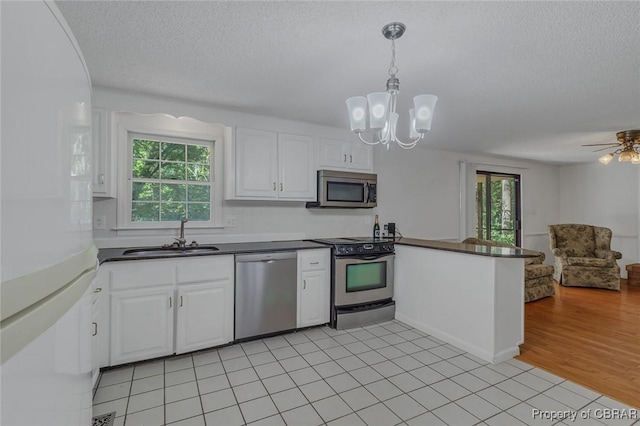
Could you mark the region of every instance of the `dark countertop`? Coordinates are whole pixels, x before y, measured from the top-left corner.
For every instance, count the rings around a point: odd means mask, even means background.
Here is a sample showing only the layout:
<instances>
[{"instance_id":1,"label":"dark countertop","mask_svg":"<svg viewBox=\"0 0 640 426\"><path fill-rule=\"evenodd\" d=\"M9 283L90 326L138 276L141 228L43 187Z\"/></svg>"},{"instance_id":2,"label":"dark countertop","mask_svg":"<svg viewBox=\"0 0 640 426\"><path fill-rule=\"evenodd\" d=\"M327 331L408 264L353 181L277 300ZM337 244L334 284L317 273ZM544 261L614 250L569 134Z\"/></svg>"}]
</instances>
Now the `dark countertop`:
<instances>
[{"instance_id":1,"label":"dark countertop","mask_svg":"<svg viewBox=\"0 0 640 426\"><path fill-rule=\"evenodd\" d=\"M515 258L528 258L540 256L538 252L531 250L500 247L470 244L446 242L431 240L417 239L401 237L395 240L395 245L402 245L425 248L448 251L466 254L479 255L492 257Z\"/></svg>"},{"instance_id":2,"label":"dark countertop","mask_svg":"<svg viewBox=\"0 0 640 426\"><path fill-rule=\"evenodd\" d=\"M149 247L105 248L99 250L98 257L99 263L117 261L144 260L175 258L188 258L202 256L222 255L248 253L283 251L290 251L308 249L328 248L327 246L309 241L297 240L289 241L254 242L240 243L204 244L199 247L218 247L218 251L202 253L194 253L186 255L178 253L169 253L150 256L123 255L123 251L137 248L141 249Z\"/></svg>"},{"instance_id":3,"label":"dark countertop","mask_svg":"<svg viewBox=\"0 0 640 426\"><path fill-rule=\"evenodd\" d=\"M282 251L289 251L309 249L328 248L326 245L305 240L290 240L288 241L254 242L238 243L208 244L199 247L217 247L219 251L200 253L193 253L186 255L179 253L161 253L151 256L122 255L124 251L137 248L142 249L146 247L107 248L100 249L98 255L99 263L117 261L146 260L172 258L178 258L219 255ZM400 237L393 242L397 245L402 245L432 249L449 251L466 254L494 257L513 258L526 258L537 257L540 253L530 250L448 242Z\"/></svg>"}]
</instances>

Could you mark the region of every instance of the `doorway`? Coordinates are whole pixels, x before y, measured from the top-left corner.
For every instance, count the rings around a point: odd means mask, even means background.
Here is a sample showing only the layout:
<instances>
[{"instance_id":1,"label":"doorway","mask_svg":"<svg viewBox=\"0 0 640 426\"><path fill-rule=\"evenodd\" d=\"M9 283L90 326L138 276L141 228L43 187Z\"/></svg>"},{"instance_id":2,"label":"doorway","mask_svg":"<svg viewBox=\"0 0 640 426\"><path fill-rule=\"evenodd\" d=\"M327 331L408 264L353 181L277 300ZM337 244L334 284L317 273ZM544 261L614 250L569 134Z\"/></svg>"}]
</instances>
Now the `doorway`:
<instances>
[{"instance_id":1,"label":"doorway","mask_svg":"<svg viewBox=\"0 0 640 426\"><path fill-rule=\"evenodd\" d=\"M475 234L477 238L502 242L518 246L521 246L521 218L520 175L477 170L476 175L476 223Z\"/></svg>"}]
</instances>

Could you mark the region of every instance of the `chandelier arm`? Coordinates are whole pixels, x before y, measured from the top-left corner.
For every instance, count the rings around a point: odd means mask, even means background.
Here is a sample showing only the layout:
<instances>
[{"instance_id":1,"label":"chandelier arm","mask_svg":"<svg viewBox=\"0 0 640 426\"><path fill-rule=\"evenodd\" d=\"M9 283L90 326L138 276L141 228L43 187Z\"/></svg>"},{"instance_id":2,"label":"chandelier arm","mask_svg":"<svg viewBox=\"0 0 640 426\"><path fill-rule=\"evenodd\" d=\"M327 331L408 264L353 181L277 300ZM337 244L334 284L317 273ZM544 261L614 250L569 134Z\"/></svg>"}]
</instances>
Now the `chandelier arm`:
<instances>
[{"instance_id":1,"label":"chandelier arm","mask_svg":"<svg viewBox=\"0 0 640 426\"><path fill-rule=\"evenodd\" d=\"M399 146L400 146L406 149L410 149L416 146L419 141L424 138L424 133L417 138L410 138L411 142L404 142L397 138L395 139Z\"/></svg>"},{"instance_id":2,"label":"chandelier arm","mask_svg":"<svg viewBox=\"0 0 640 426\"><path fill-rule=\"evenodd\" d=\"M381 143L381 141L380 140L372 142L367 141L367 140L362 137L362 133L360 132L357 133L357 134L360 140L364 143L368 145L376 145Z\"/></svg>"}]
</instances>

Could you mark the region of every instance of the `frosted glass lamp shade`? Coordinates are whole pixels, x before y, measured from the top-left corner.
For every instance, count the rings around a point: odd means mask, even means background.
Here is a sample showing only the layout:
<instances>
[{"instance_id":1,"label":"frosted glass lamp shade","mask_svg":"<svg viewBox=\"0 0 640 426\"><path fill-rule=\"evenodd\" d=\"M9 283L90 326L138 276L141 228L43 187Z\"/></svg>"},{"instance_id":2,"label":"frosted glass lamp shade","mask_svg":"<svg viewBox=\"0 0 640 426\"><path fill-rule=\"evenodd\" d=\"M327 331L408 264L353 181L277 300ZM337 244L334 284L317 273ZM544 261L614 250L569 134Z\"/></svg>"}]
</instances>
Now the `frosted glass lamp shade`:
<instances>
[{"instance_id":1,"label":"frosted glass lamp shade","mask_svg":"<svg viewBox=\"0 0 640 426\"><path fill-rule=\"evenodd\" d=\"M599 160L598 161L603 164L606 165L610 163L614 156L614 154L612 153L608 153L599 158Z\"/></svg>"},{"instance_id":2,"label":"frosted glass lamp shade","mask_svg":"<svg viewBox=\"0 0 640 426\"><path fill-rule=\"evenodd\" d=\"M371 129L380 130L384 128L388 118L389 110L390 94L386 92L375 92L367 95L369 110L369 124Z\"/></svg>"},{"instance_id":3,"label":"frosted glass lamp shade","mask_svg":"<svg viewBox=\"0 0 640 426\"><path fill-rule=\"evenodd\" d=\"M417 132L424 133L430 130L435 105L438 99L437 96L431 95L420 95L414 97L415 115L415 128Z\"/></svg>"},{"instance_id":4,"label":"frosted glass lamp shade","mask_svg":"<svg viewBox=\"0 0 640 426\"><path fill-rule=\"evenodd\" d=\"M636 152L633 155L631 160L632 164L640 164L640 153Z\"/></svg>"},{"instance_id":5,"label":"frosted glass lamp shade","mask_svg":"<svg viewBox=\"0 0 640 426\"><path fill-rule=\"evenodd\" d=\"M352 97L346 100L350 121L351 130L358 133L366 131L366 120L367 102L367 98L360 96L355 96L357 97Z\"/></svg>"},{"instance_id":6,"label":"frosted glass lamp shade","mask_svg":"<svg viewBox=\"0 0 640 426\"><path fill-rule=\"evenodd\" d=\"M410 138L415 139L413 138L418 138L422 135L416 131L415 126L415 109L410 109Z\"/></svg>"}]
</instances>

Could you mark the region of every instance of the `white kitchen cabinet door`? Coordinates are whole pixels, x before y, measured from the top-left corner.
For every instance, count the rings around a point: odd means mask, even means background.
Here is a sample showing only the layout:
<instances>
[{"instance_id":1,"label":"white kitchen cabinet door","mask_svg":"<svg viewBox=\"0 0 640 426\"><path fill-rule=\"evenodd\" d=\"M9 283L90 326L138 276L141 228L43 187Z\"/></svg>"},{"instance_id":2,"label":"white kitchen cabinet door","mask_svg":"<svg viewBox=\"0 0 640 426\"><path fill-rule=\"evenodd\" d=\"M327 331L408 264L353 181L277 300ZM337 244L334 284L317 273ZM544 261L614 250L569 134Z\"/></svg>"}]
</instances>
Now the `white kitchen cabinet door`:
<instances>
[{"instance_id":1,"label":"white kitchen cabinet door","mask_svg":"<svg viewBox=\"0 0 640 426\"><path fill-rule=\"evenodd\" d=\"M275 132L241 128L237 128L235 142L235 180L236 184L235 193L236 197L261 198L277 198L278 163L277 136Z\"/></svg>"},{"instance_id":2,"label":"white kitchen cabinet door","mask_svg":"<svg viewBox=\"0 0 640 426\"><path fill-rule=\"evenodd\" d=\"M315 177L316 173L313 160L314 145L314 141L312 137L286 134L278 134L278 157L279 187L278 198L292 200L305 200L312 201L316 199L316 181Z\"/></svg>"},{"instance_id":3,"label":"white kitchen cabinet door","mask_svg":"<svg viewBox=\"0 0 640 426\"><path fill-rule=\"evenodd\" d=\"M177 308L176 354L194 351L200 349L226 344L233 341L234 298L232 281L207 284L180 285L178 289Z\"/></svg>"},{"instance_id":4,"label":"white kitchen cabinet door","mask_svg":"<svg viewBox=\"0 0 640 426\"><path fill-rule=\"evenodd\" d=\"M355 142L357 143L350 143L350 152L348 158L347 168L352 171L373 172L373 155L372 146L364 145L366 144Z\"/></svg>"},{"instance_id":5,"label":"white kitchen cabinet door","mask_svg":"<svg viewBox=\"0 0 640 426\"><path fill-rule=\"evenodd\" d=\"M100 347L99 342L101 332L99 323L100 311L99 313L100 305L100 300L96 298L93 300L92 307L92 341L91 345L92 355L91 369L92 383L92 388L95 388L96 383L99 376L99 364L100 358L99 351Z\"/></svg>"},{"instance_id":6,"label":"white kitchen cabinet door","mask_svg":"<svg viewBox=\"0 0 640 426\"><path fill-rule=\"evenodd\" d=\"M316 250L302 250L298 251L298 308L297 327L300 328L328 323L330 314L330 249L318 249Z\"/></svg>"},{"instance_id":7,"label":"white kitchen cabinet door","mask_svg":"<svg viewBox=\"0 0 640 426\"><path fill-rule=\"evenodd\" d=\"M337 169L341 170L346 169L347 163L348 147L345 142L327 139L320 139L319 144L319 164L321 168Z\"/></svg>"},{"instance_id":8,"label":"white kitchen cabinet door","mask_svg":"<svg viewBox=\"0 0 640 426\"><path fill-rule=\"evenodd\" d=\"M101 108L93 108L91 125L92 131L92 156L93 176L92 180L93 196L97 198L115 198L115 183L113 182L115 178L112 168L113 164L112 157L113 150L111 146L110 133L110 116L108 110Z\"/></svg>"},{"instance_id":9,"label":"white kitchen cabinet door","mask_svg":"<svg viewBox=\"0 0 640 426\"><path fill-rule=\"evenodd\" d=\"M111 292L111 365L115 365L173 354L174 350L174 287L161 287L159 288L152 288L117 291Z\"/></svg>"},{"instance_id":10,"label":"white kitchen cabinet door","mask_svg":"<svg viewBox=\"0 0 640 426\"><path fill-rule=\"evenodd\" d=\"M319 162L320 168L339 170L348 170L371 173L373 170L373 154L372 147L358 142L350 142L321 138L319 142Z\"/></svg>"},{"instance_id":11,"label":"white kitchen cabinet door","mask_svg":"<svg viewBox=\"0 0 640 426\"><path fill-rule=\"evenodd\" d=\"M327 284L325 271L308 271L301 273L301 278L302 284L299 289L299 295L300 303L298 323L299 328L327 323L329 320L329 307L326 301L326 290Z\"/></svg>"}]
</instances>

